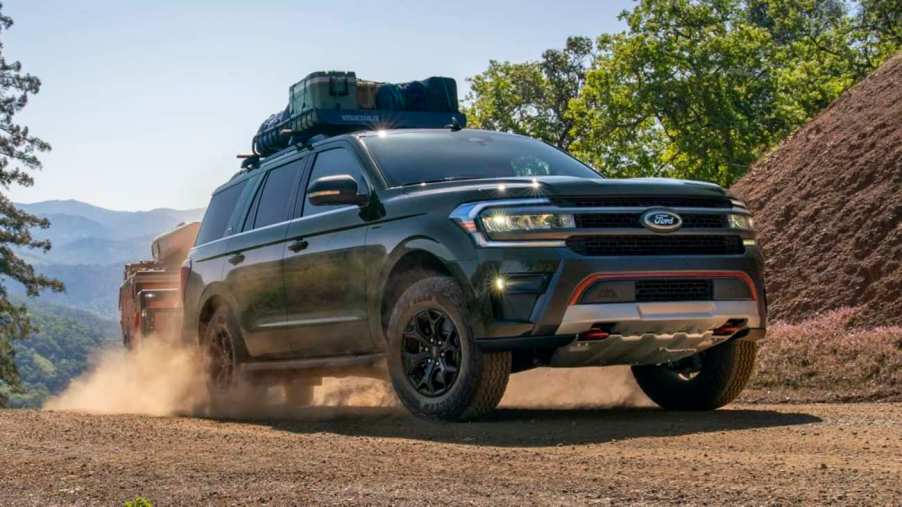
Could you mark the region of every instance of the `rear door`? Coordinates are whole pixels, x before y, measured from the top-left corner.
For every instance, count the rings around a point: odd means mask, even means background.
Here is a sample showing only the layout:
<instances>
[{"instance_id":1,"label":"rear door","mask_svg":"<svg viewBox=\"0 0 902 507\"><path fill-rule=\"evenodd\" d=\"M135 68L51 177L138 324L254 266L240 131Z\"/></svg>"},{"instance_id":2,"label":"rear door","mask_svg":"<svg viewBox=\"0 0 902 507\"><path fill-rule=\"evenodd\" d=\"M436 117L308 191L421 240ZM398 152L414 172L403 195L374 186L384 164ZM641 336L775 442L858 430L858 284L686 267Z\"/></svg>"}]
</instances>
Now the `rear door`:
<instances>
[{"instance_id":1,"label":"rear door","mask_svg":"<svg viewBox=\"0 0 902 507\"><path fill-rule=\"evenodd\" d=\"M268 170L241 225L242 231L231 238L228 249L225 281L237 304L236 312L249 354L255 357L280 354L287 349L285 342L289 338L279 333L280 325L285 319L285 296L282 275L282 255L287 234L290 215L306 161L301 159Z\"/></svg>"},{"instance_id":2,"label":"rear door","mask_svg":"<svg viewBox=\"0 0 902 507\"><path fill-rule=\"evenodd\" d=\"M297 217L289 227L284 253L286 304L286 326L291 327L297 354L304 357L317 357L356 354L370 352L374 349L368 325L366 290L366 221L362 216L361 207L353 205L315 206L307 199L305 190L299 197L295 213ZM361 192L372 192L365 170L354 151L346 143L330 144L316 153L304 187L321 177L345 174L354 177Z\"/></svg>"}]
</instances>

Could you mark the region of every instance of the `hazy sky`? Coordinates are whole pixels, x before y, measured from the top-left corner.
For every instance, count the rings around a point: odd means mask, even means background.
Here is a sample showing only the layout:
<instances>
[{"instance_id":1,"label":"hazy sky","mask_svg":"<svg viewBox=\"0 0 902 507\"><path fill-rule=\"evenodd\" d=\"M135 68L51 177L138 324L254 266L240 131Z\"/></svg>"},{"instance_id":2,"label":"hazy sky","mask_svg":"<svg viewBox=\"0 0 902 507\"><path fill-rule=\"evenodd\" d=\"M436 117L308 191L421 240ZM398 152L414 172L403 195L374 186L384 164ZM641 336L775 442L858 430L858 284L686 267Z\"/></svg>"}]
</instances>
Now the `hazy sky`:
<instances>
[{"instance_id":1,"label":"hazy sky","mask_svg":"<svg viewBox=\"0 0 902 507\"><path fill-rule=\"evenodd\" d=\"M45 85L19 118L54 149L41 157L45 165L32 189L12 189L12 199L22 202L72 198L115 209L183 208L205 206L211 191L239 169L235 154L249 151L250 139L263 118L287 104L288 86L313 70L355 70L360 77L383 81L404 81L438 75L453 76L464 89L464 79L483 70L490 59L517 61L537 58L545 48L560 47L569 34L594 36L623 28L616 15L632 3L628 0L579 0L337 1L89 0L6 0L2 10L16 22L4 39L6 59L22 61L25 71L40 77Z\"/></svg>"}]
</instances>

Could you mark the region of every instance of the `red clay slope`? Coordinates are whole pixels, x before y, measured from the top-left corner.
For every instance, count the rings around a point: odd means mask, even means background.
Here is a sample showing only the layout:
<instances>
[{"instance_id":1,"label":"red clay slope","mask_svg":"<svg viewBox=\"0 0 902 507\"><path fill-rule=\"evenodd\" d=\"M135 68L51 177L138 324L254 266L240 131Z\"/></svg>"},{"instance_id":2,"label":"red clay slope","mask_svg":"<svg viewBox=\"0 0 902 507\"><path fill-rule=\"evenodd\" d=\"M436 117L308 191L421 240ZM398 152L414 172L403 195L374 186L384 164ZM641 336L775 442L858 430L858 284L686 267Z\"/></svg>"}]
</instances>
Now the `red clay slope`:
<instances>
[{"instance_id":1,"label":"red clay slope","mask_svg":"<svg viewBox=\"0 0 902 507\"><path fill-rule=\"evenodd\" d=\"M796 322L818 312L844 306L859 307L855 325L902 324L902 54L898 54L861 82L847 91L829 107L752 167L747 175L731 188L747 201L754 213L767 262L767 285L772 318Z\"/></svg>"}]
</instances>

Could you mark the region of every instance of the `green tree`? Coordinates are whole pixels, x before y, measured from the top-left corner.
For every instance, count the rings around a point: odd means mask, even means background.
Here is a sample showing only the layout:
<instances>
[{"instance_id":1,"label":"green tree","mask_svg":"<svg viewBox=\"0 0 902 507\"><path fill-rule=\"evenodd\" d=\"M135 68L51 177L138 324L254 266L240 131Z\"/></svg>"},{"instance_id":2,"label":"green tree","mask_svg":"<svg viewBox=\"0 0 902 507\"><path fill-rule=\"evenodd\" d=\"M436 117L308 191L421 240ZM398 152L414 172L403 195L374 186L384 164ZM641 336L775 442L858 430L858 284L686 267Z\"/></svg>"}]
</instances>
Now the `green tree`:
<instances>
[{"instance_id":1,"label":"green tree","mask_svg":"<svg viewBox=\"0 0 902 507\"><path fill-rule=\"evenodd\" d=\"M570 132L573 126L573 120L567 116L570 101L577 97L585 81L586 73L594 57L592 40L585 37L569 37L563 50L551 49L545 51L539 61L520 63L490 61L488 70L470 79L471 89L466 110L470 126L487 129L511 132L536 137L562 149L568 149L572 140Z\"/></svg>"},{"instance_id":2,"label":"green tree","mask_svg":"<svg viewBox=\"0 0 902 507\"><path fill-rule=\"evenodd\" d=\"M574 101L571 112L577 123L575 152L612 175L658 175L699 179L730 185L767 149L837 97L845 89L874 66L852 42L853 25L843 2L830 0L645 0L623 16L629 27L625 33L599 38L599 57L580 98Z\"/></svg>"},{"instance_id":3,"label":"green tree","mask_svg":"<svg viewBox=\"0 0 902 507\"><path fill-rule=\"evenodd\" d=\"M14 116L26 106L30 95L38 93L41 83L39 79L22 71L21 62L7 60L4 47L0 41L0 186L7 192L12 185L31 186L34 180L29 173L42 167L36 154L50 150L49 144L32 135L28 128L15 123ZM45 228L49 226L47 220L29 214L17 208L5 193L0 193L0 278L24 285L29 296L36 296L44 288L63 290L59 282L36 273L33 267L16 255L14 248L28 248L46 251L50 248L49 242L33 239L30 230L35 227ZM19 377L15 365L12 341L28 336L33 330L25 306L11 302L5 284L0 283L0 384L6 384L10 390L19 386ZM12 19L4 15L0 3L0 36L13 25ZM0 406L4 406L6 399L0 393Z\"/></svg>"},{"instance_id":4,"label":"green tree","mask_svg":"<svg viewBox=\"0 0 902 507\"><path fill-rule=\"evenodd\" d=\"M477 126L532 135L568 150L610 176L671 176L731 184L764 152L818 112L901 47L900 0L866 0L851 3L841 0L640 0L634 8L621 14L628 27L623 33L601 35L594 46L583 41L577 48L545 53L542 62L490 64L488 71L473 78L469 113ZM565 72L545 72L541 64L554 54L573 55Z\"/></svg>"},{"instance_id":5,"label":"green tree","mask_svg":"<svg viewBox=\"0 0 902 507\"><path fill-rule=\"evenodd\" d=\"M859 10L855 19L855 36L857 44L865 51L872 54L872 61L878 62L886 58L902 47L902 0L859 0Z\"/></svg>"}]
</instances>

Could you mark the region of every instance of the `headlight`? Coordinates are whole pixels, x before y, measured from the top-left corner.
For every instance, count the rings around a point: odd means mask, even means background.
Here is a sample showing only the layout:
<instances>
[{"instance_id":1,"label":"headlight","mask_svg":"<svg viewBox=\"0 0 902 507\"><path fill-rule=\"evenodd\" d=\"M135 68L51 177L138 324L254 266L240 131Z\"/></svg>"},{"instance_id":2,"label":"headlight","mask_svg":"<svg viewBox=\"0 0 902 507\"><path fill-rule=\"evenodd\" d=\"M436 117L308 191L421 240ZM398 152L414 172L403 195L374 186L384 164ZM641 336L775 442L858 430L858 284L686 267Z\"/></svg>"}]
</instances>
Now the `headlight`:
<instances>
[{"instance_id":1,"label":"headlight","mask_svg":"<svg viewBox=\"0 0 902 507\"><path fill-rule=\"evenodd\" d=\"M508 214L496 210L480 217L484 229L490 233L537 231L575 228L575 221L572 214Z\"/></svg>"},{"instance_id":2,"label":"headlight","mask_svg":"<svg viewBox=\"0 0 902 507\"><path fill-rule=\"evenodd\" d=\"M729 214L728 219L729 227L733 229L737 229L746 231L750 231L754 230L754 223L752 217L747 215L739 214Z\"/></svg>"}]
</instances>

